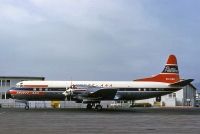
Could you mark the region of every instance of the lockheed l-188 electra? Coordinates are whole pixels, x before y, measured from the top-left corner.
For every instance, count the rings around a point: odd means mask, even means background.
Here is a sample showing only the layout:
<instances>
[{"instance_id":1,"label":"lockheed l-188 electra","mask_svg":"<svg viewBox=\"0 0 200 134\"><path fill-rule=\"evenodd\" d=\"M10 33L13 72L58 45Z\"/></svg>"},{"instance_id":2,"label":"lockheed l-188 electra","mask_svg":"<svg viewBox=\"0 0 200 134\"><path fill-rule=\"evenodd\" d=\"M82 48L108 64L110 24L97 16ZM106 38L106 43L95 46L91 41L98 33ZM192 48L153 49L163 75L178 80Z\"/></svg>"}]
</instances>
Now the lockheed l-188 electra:
<instances>
[{"instance_id":1,"label":"lockheed l-188 electra","mask_svg":"<svg viewBox=\"0 0 200 134\"><path fill-rule=\"evenodd\" d=\"M29 101L48 100L66 100L75 101L78 103L86 103L88 109L94 108L98 110L102 110L102 106L100 105L101 101L108 100L130 100L132 101L157 97L175 92L181 89L188 84L194 80L192 79L188 79L184 80L180 78L179 73L176 56L170 55L168 59L162 72L156 75L149 77L138 79L131 81L23 81L16 84L16 87L12 88L8 91L12 97L17 100L24 100L25 102ZM24 108L29 109L28 102Z\"/></svg>"}]
</instances>

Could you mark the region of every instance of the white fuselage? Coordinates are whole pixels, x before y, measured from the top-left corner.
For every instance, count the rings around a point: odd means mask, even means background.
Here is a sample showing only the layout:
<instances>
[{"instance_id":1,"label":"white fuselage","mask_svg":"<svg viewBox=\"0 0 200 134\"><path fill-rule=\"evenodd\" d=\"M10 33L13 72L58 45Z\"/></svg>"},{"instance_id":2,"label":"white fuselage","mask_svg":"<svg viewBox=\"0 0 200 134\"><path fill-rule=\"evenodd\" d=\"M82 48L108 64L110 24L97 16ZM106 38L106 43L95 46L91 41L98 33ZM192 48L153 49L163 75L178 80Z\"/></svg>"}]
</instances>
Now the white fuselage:
<instances>
[{"instance_id":1,"label":"white fuselage","mask_svg":"<svg viewBox=\"0 0 200 134\"><path fill-rule=\"evenodd\" d=\"M91 86L102 87L107 88L105 87L122 88L171 88L168 83L158 82L149 82L131 81L22 81L24 82L20 82L15 86L19 87L34 86L39 86L44 87L46 86L50 88L67 88L71 86L72 85L84 85Z\"/></svg>"},{"instance_id":2,"label":"white fuselage","mask_svg":"<svg viewBox=\"0 0 200 134\"><path fill-rule=\"evenodd\" d=\"M170 86L170 84L162 82L151 82L131 81L24 81L17 83L17 84L15 89L11 89L12 93L12 97L17 99L34 100L50 100L57 99L62 100L65 98L63 94L68 89L74 85L77 86L87 87L89 88L84 88L70 89L70 92L73 91L74 98L82 96L82 98L101 98L101 100L137 100L150 98L160 96L171 93L180 89L182 87L174 87ZM94 95L90 95L93 93L98 93Z\"/></svg>"}]
</instances>

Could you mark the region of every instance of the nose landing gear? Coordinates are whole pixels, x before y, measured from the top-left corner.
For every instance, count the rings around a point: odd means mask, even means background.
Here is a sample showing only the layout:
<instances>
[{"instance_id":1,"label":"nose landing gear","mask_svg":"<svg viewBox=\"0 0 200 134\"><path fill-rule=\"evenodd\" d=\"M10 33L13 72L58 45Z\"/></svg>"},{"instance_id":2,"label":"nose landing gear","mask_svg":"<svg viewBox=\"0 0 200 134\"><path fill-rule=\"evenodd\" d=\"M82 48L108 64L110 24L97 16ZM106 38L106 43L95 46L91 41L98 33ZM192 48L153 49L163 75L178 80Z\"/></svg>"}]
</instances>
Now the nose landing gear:
<instances>
[{"instance_id":1,"label":"nose landing gear","mask_svg":"<svg viewBox=\"0 0 200 134\"><path fill-rule=\"evenodd\" d=\"M25 110L29 110L29 106L27 104L25 107Z\"/></svg>"},{"instance_id":2,"label":"nose landing gear","mask_svg":"<svg viewBox=\"0 0 200 134\"><path fill-rule=\"evenodd\" d=\"M29 110L29 102L25 100L15 100L16 103L24 103L25 105L24 109L27 110Z\"/></svg>"}]
</instances>

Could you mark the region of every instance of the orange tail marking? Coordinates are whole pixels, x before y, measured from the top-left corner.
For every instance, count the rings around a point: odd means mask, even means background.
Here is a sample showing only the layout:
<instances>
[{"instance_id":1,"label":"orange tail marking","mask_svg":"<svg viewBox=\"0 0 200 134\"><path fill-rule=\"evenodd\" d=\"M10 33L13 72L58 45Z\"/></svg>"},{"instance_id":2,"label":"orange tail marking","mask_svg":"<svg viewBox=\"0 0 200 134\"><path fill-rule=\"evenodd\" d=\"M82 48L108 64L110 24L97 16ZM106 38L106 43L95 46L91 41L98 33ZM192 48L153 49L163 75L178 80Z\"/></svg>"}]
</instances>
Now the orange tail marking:
<instances>
[{"instance_id":1,"label":"orange tail marking","mask_svg":"<svg viewBox=\"0 0 200 134\"><path fill-rule=\"evenodd\" d=\"M176 55L170 55L168 59L166 64L172 64L177 65L177 60L175 56Z\"/></svg>"},{"instance_id":2,"label":"orange tail marking","mask_svg":"<svg viewBox=\"0 0 200 134\"><path fill-rule=\"evenodd\" d=\"M180 80L179 73L178 69L177 60L175 56L176 55L170 55L167 61L164 69L160 74L150 77L140 79L134 80L137 81L144 81L159 82L172 83L176 82Z\"/></svg>"}]
</instances>

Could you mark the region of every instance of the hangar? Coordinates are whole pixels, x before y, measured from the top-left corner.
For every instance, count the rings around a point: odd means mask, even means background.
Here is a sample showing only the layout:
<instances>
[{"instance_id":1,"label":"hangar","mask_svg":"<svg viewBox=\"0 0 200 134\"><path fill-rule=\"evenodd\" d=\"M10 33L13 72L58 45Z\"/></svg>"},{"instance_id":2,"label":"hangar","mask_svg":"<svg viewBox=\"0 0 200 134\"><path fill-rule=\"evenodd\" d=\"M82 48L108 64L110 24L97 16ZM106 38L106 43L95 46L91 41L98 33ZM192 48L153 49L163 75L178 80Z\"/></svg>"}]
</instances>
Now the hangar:
<instances>
[{"instance_id":1,"label":"hangar","mask_svg":"<svg viewBox=\"0 0 200 134\"><path fill-rule=\"evenodd\" d=\"M184 87L180 90L171 94L166 95L162 96L161 97L159 101L158 100L157 98L154 98L142 100L136 101L136 103L149 103L153 106L160 106L167 107L184 106L190 106L194 107L196 102L196 94L197 90L195 86L191 84L188 85Z\"/></svg>"},{"instance_id":2,"label":"hangar","mask_svg":"<svg viewBox=\"0 0 200 134\"><path fill-rule=\"evenodd\" d=\"M28 77L22 76L24 77L20 76L0 76L0 99L7 99L8 97L6 94L7 90L11 88L11 87L15 87L16 83L20 82L21 81L25 81L40 80L45 80L45 77Z\"/></svg>"}]
</instances>

